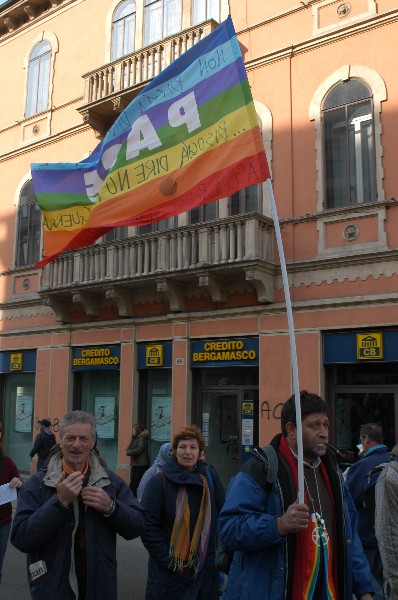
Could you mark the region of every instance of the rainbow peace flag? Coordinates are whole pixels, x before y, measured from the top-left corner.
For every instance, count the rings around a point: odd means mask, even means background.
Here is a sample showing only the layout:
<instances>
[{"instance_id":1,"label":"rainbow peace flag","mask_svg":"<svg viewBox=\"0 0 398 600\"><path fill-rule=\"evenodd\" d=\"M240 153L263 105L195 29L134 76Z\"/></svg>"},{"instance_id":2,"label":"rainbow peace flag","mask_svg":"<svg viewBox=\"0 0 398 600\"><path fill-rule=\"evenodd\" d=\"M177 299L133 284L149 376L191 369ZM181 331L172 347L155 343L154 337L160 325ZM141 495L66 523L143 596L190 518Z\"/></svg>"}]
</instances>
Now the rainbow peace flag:
<instances>
[{"instance_id":1,"label":"rainbow peace flag","mask_svg":"<svg viewBox=\"0 0 398 600\"><path fill-rule=\"evenodd\" d=\"M247 76L232 20L228 19L169 66L139 93L115 122L102 141L88 158L78 163L37 163L31 165L33 185L42 214L44 234L44 257L36 266L42 267L64 251L89 245L114 227L146 224L164 219L196 207L233 194L240 189L263 181L270 177L264 148Z\"/></svg>"}]
</instances>

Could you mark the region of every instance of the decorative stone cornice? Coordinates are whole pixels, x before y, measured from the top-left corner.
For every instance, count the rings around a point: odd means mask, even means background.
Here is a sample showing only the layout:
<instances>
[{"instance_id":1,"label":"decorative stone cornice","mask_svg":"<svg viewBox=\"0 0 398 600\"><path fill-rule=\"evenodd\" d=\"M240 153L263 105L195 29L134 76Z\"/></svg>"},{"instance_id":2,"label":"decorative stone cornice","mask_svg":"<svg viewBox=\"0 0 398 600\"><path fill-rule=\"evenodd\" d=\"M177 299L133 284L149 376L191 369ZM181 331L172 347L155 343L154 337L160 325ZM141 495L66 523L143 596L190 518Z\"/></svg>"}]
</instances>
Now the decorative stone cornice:
<instances>
[{"instance_id":1,"label":"decorative stone cornice","mask_svg":"<svg viewBox=\"0 0 398 600\"><path fill-rule=\"evenodd\" d=\"M170 304L170 308L172 312L177 312L185 310L185 302L184 298L183 285L176 282L170 279L162 279L157 281L157 291L166 293Z\"/></svg>"},{"instance_id":2,"label":"decorative stone cornice","mask_svg":"<svg viewBox=\"0 0 398 600\"><path fill-rule=\"evenodd\" d=\"M227 298L227 295L225 287L225 282L223 278L216 275L211 274L207 273L203 273L198 275L198 281L199 287L207 288L210 293L213 302L219 303L226 302Z\"/></svg>"}]
</instances>

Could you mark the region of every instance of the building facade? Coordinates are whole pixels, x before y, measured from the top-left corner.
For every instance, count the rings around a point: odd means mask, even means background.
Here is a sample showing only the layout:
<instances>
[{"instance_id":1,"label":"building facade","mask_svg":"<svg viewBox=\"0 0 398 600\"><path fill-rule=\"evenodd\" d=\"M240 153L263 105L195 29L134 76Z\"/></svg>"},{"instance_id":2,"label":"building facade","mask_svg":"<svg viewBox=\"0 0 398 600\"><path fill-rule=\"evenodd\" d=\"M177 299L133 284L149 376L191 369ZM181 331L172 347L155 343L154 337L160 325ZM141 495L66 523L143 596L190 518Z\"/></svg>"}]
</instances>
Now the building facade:
<instances>
[{"instance_id":1,"label":"building facade","mask_svg":"<svg viewBox=\"0 0 398 600\"><path fill-rule=\"evenodd\" d=\"M29 453L39 419L50 417L56 436L60 419L69 408L93 411L98 423L98 447L110 466L128 479L128 458L125 454L134 421L143 422L149 431L151 456L182 424L194 422L202 427L207 443L207 457L227 483L255 443L265 444L280 428L280 408L293 390L286 305L267 185L249 186L233 196L149 226L114 229L92 246L64 253L41 270L34 267L41 255L41 218L31 181L30 165L34 162L78 162L89 155L124 108L153 77L231 14L242 50L270 167L287 267L296 338L300 387L322 394L330 406L332 443L341 449L355 449L362 422L379 421L389 447L398 441L398 328L397 324L398 174L394 166L397 133L398 88L393 53L398 33L398 9L392 0L309 0L305 2L269 0L34 0L10 0L0 4L0 55L5 85L0 98L0 179L3 199L0 214L0 416L4 423L6 448L22 472L30 469Z\"/></svg>"}]
</instances>

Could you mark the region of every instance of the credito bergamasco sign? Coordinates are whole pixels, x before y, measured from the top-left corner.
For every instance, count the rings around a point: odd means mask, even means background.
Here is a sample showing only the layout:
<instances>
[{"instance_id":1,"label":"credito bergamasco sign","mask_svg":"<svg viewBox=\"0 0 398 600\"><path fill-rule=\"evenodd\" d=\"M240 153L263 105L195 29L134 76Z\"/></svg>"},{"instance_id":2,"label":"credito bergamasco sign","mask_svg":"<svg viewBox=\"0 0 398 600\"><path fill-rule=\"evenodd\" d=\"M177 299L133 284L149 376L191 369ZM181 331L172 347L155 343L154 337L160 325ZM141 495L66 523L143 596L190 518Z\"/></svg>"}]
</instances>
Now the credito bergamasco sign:
<instances>
[{"instance_id":1,"label":"credito bergamasco sign","mask_svg":"<svg viewBox=\"0 0 398 600\"><path fill-rule=\"evenodd\" d=\"M94 347L85 347L73 348L72 363L72 371L93 370L111 370L120 369L120 346L96 346Z\"/></svg>"},{"instance_id":2,"label":"credito bergamasco sign","mask_svg":"<svg viewBox=\"0 0 398 600\"><path fill-rule=\"evenodd\" d=\"M239 339L223 339L194 341L191 345L191 367L194 368L230 366L258 366L258 354L259 346L257 338L241 338Z\"/></svg>"}]
</instances>

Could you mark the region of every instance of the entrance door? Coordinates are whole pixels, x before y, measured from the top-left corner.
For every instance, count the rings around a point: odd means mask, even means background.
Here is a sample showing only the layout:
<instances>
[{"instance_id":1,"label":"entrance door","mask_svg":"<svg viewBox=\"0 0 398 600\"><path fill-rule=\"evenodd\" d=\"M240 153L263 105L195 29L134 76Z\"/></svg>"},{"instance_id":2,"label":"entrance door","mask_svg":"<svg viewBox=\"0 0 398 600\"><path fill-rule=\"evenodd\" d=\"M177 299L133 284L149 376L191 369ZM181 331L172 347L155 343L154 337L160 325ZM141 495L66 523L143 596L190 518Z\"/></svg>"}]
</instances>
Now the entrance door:
<instances>
[{"instance_id":1,"label":"entrance door","mask_svg":"<svg viewBox=\"0 0 398 600\"><path fill-rule=\"evenodd\" d=\"M242 422L247 424L247 418L243 420L242 406L252 406L253 425L252 445L258 444L258 388L219 388L210 390L202 390L200 394L202 413L202 429L206 442L206 462L215 467L226 490L232 476L234 476L241 466L242 442L247 443L242 437ZM247 435L244 425L243 434Z\"/></svg>"},{"instance_id":2,"label":"entrance door","mask_svg":"<svg viewBox=\"0 0 398 600\"><path fill-rule=\"evenodd\" d=\"M361 425L368 423L376 423L381 426L384 434L384 442L390 450L395 444L396 435L395 412L397 392L392 387L381 387L376 391L369 391L369 388L362 389L358 387L354 389L345 388L334 392L335 426L336 447L341 450L356 450L356 446L359 442L359 433Z\"/></svg>"}]
</instances>

